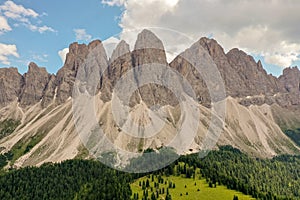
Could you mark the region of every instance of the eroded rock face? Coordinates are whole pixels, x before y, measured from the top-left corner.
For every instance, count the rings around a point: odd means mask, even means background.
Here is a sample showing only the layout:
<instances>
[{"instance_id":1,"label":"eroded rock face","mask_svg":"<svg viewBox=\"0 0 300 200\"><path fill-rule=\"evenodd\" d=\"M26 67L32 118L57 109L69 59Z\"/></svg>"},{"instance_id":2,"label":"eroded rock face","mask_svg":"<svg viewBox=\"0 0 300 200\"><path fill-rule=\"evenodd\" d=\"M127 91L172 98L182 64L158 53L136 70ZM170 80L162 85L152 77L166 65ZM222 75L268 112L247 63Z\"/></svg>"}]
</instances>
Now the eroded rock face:
<instances>
[{"instance_id":1,"label":"eroded rock face","mask_svg":"<svg viewBox=\"0 0 300 200\"><path fill-rule=\"evenodd\" d=\"M227 96L229 96L240 99L240 103L245 106L256 105L261 105L265 103L270 105L276 103L283 107L287 107L300 104L298 95L295 95L299 89L298 82L298 69L286 69L281 77L277 78L266 73L260 61L256 63L252 56L247 55L246 53L238 49L232 49L226 55L223 49L214 39L203 38L199 41L203 48L207 50L217 66L225 83Z\"/></svg>"},{"instance_id":2,"label":"eroded rock face","mask_svg":"<svg viewBox=\"0 0 300 200\"><path fill-rule=\"evenodd\" d=\"M200 44L204 49L208 51L209 55L210 55L217 66L220 73L223 79L226 89L226 95L234 97L245 96L247 91L247 86L245 82L243 81L238 73L238 70L234 69L229 62L229 61L223 49L214 39L202 38L199 40ZM239 82L239 86L237 87L236 81L237 82Z\"/></svg>"},{"instance_id":3,"label":"eroded rock face","mask_svg":"<svg viewBox=\"0 0 300 200\"><path fill-rule=\"evenodd\" d=\"M161 78L161 82L157 84L153 83L149 84L144 84L142 78L146 73L150 76L156 73L155 69L158 67L164 68L168 67L166 56L163 44L160 39L156 37L153 33L147 30L143 30L138 36L133 52L130 52L129 46L125 41L121 41L113 52L112 56L109 62L109 66L107 70L104 74L101 91L102 91L101 99L105 101L105 102L111 100L111 95L118 82L121 78L127 77L131 84L132 85L126 84L122 91L116 90L120 92L119 98L123 100L122 93L130 93L131 97L129 101L125 101L132 107L142 101L149 107L156 105L175 105L179 103L172 92L163 86L163 73L158 74ZM132 88L136 88L136 90L132 92Z\"/></svg>"},{"instance_id":4,"label":"eroded rock face","mask_svg":"<svg viewBox=\"0 0 300 200\"><path fill-rule=\"evenodd\" d=\"M146 30L143 30L138 36L137 40L135 44L134 50L132 54L133 59L133 63L135 67L141 65L149 63L157 63L166 65L167 61L164 47L162 42L155 34L150 31Z\"/></svg>"},{"instance_id":5,"label":"eroded rock face","mask_svg":"<svg viewBox=\"0 0 300 200\"><path fill-rule=\"evenodd\" d=\"M283 74L279 78L280 83L283 88L288 92L288 96L287 94L286 97L281 99L282 103L284 103L284 105L291 106L300 105L300 72L298 68L299 67L291 67L293 68L288 68L284 69Z\"/></svg>"},{"instance_id":6,"label":"eroded rock face","mask_svg":"<svg viewBox=\"0 0 300 200\"><path fill-rule=\"evenodd\" d=\"M82 80L87 82L88 89L91 94L96 92L100 88L100 80L101 68L105 68L107 64L107 59L105 51L102 44L100 40L95 40L88 45L82 44L74 43L69 46L69 52L67 55L65 63L63 67L58 71L57 76L56 82L58 88L57 93L57 102L62 103L72 96L73 87L76 77ZM99 84L94 85L96 80L98 80ZM79 74L79 77L76 76Z\"/></svg>"},{"instance_id":7,"label":"eroded rock face","mask_svg":"<svg viewBox=\"0 0 300 200\"><path fill-rule=\"evenodd\" d=\"M227 54L228 60L231 65L237 72L240 77L247 87L248 88L241 88L241 93L247 96L260 95L258 94L272 95L280 91L278 84L276 79L270 75L269 76L262 67L260 62L256 63L252 56L247 55L246 53L240 50L236 49L231 49ZM238 84L236 84L236 89L239 89Z\"/></svg>"},{"instance_id":8,"label":"eroded rock face","mask_svg":"<svg viewBox=\"0 0 300 200\"><path fill-rule=\"evenodd\" d=\"M209 53L218 67L219 70L226 86L226 91L228 96L237 97L244 97L258 95L262 94L267 95L273 95L279 92L281 89L277 80L276 77L267 74L265 70L264 70L260 61L256 63L252 56L247 55L246 53L236 48L231 50L226 54L225 54L223 49L215 40L206 38L201 38L200 43Z\"/></svg>"},{"instance_id":9,"label":"eroded rock face","mask_svg":"<svg viewBox=\"0 0 300 200\"><path fill-rule=\"evenodd\" d=\"M42 100L44 94L44 90L46 87L49 81L50 76L46 70L45 68L41 68L36 65L36 64L32 62L32 63L29 64L29 68L27 73L24 74L22 90L21 89L20 100L21 105L26 106L32 105Z\"/></svg>"},{"instance_id":10,"label":"eroded rock face","mask_svg":"<svg viewBox=\"0 0 300 200\"><path fill-rule=\"evenodd\" d=\"M284 74L279 77L279 80L281 84L289 93L293 93L296 94L300 92L300 72L298 68L299 67L291 67L293 68L288 68L284 69L283 73Z\"/></svg>"},{"instance_id":11,"label":"eroded rock face","mask_svg":"<svg viewBox=\"0 0 300 200\"><path fill-rule=\"evenodd\" d=\"M21 90L22 75L20 74L19 73L17 68L0 68L0 106L4 106L8 105L11 102L17 100Z\"/></svg>"},{"instance_id":12,"label":"eroded rock face","mask_svg":"<svg viewBox=\"0 0 300 200\"><path fill-rule=\"evenodd\" d=\"M206 61L211 60L210 64L216 65L224 82L227 96L240 99L240 103L246 106L255 104L260 105L265 103L270 104L276 103L282 106L286 107L300 104L299 92L300 88L300 73L297 67L285 69L282 76L278 78L266 73L260 61L256 62L253 58L242 51L238 49L232 49L226 54L221 46L214 39L202 38L186 51L179 55L168 65L165 50L162 41L154 34L151 31L145 30L139 34L133 50L131 53L129 46L125 41L121 41L113 52L109 61L101 41L96 40L87 45L83 44L74 43L69 46L69 51L64 66L58 71L57 75L51 75L43 68L38 67L35 63L30 63L28 72L23 76L19 74L16 68L0 69L0 106L6 105L14 100L18 99L22 106L29 106L41 101L43 108L54 102L61 104L71 97L73 92L73 87L76 77L81 80L88 92L93 95L101 91L101 99L106 102L111 100L113 90L118 81L127 73L131 73L134 78L133 83L137 90L132 94L131 101L131 107L142 101L150 107L156 104L165 105L177 105L178 101L173 92L162 86L165 83L142 85L139 79L140 74L145 73L143 66L154 66L171 67L184 77L190 83L196 94L197 100L201 103L209 106L211 101L206 81L203 78L203 74L196 71L193 65L200 63L208 68L210 67ZM198 60L194 60L195 63L190 63L184 56L188 56L193 59L198 56ZM165 80L164 74L159 78Z\"/></svg>"},{"instance_id":13,"label":"eroded rock face","mask_svg":"<svg viewBox=\"0 0 300 200\"><path fill-rule=\"evenodd\" d=\"M55 99L55 93L57 92L56 77L56 76L52 74L52 76L51 74L48 82L45 88L43 95L42 102L42 106L45 107L46 107L52 103L54 103Z\"/></svg>"},{"instance_id":14,"label":"eroded rock face","mask_svg":"<svg viewBox=\"0 0 300 200\"><path fill-rule=\"evenodd\" d=\"M113 91L114 86L116 85L118 80L126 73L133 68L131 54L129 46L125 41L121 41L116 47L116 48L113 52L111 57L109 61L109 65L107 69L103 72L103 76L101 82L101 90L102 94L101 95L101 99L105 102L110 101L112 96L111 95Z\"/></svg>"},{"instance_id":15,"label":"eroded rock face","mask_svg":"<svg viewBox=\"0 0 300 200\"><path fill-rule=\"evenodd\" d=\"M69 46L69 53L67 54L65 63L63 67L58 71L57 76L56 83L58 88L57 93L57 101L58 103L62 103L66 101L72 95L72 91L76 76L79 67L84 61L88 53L88 47L84 44L83 44L74 43Z\"/></svg>"},{"instance_id":16,"label":"eroded rock face","mask_svg":"<svg viewBox=\"0 0 300 200\"><path fill-rule=\"evenodd\" d=\"M132 95L131 102L132 106L137 103L142 101L149 107L156 105L164 106L165 105L170 105L174 106L178 104L176 97L173 93L164 86L164 82L165 78L164 75L164 71L158 74L156 68L164 68L168 67L168 64L165 51L164 46L162 42L155 34L148 30L143 30L138 36L134 49L132 53L132 62L134 67L133 71L136 83L138 90ZM141 77L147 73L151 76L159 76L158 81L154 83L144 85ZM150 69L153 68L153 70Z\"/></svg>"},{"instance_id":17,"label":"eroded rock face","mask_svg":"<svg viewBox=\"0 0 300 200\"><path fill-rule=\"evenodd\" d=\"M196 69L194 65L195 63L192 61L199 60L200 63L202 59L206 57L209 56L206 50L201 46L199 42L194 43L192 47L188 49L184 52L178 56L170 63L170 67L174 69L180 73L189 83L192 87L195 93L196 93L196 97L199 102L205 105L210 105L211 101L208 88L206 83L202 75ZM209 66L207 65L207 67L211 67Z\"/></svg>"}]
</instances>

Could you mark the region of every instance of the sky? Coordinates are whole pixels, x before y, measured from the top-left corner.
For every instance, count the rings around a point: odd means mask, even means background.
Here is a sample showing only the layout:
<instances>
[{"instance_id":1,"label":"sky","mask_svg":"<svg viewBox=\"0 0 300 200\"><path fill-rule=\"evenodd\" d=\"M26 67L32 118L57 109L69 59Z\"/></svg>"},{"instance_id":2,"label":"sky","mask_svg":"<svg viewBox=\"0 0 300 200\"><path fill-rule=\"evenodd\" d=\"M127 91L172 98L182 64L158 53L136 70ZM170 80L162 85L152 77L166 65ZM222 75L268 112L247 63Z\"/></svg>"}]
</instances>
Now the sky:
<instances>
[{"instance_id":1,"label":"sky","mask_svg":"<svg viewBox=\"0 0 300 200\"><path fill-rule=\"evenodd\" d=\"M34 61L40 66L45 66L50 73L55 73L62 65L70 43L74 42L87 43L95 39L99 39L103 41L109 56L120 39L125 39L133 47L138 32L145 28L152 30L163 40L169 60L187 48L202 37L214 38L221 44L226 52L235 47L245 51L257 60L261 60L268 73L279 76L285 67L300 65L300 1L294 0L168 0L42 0L20 0L8 1L0 0L0 67L7 67L11 66L18 67L20 73L25 73L29 62Z\"/></svg>"}]
</instances>

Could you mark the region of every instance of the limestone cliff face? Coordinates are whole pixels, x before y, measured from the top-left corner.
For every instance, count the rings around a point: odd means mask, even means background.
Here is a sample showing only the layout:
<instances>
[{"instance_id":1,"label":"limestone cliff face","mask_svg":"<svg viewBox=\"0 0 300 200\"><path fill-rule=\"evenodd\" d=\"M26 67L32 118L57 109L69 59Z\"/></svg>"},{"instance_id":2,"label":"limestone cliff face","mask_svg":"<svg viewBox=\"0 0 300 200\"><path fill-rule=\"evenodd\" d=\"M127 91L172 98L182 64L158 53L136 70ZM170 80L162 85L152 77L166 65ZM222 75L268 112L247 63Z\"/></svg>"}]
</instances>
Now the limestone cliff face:
<instances>
[{"instance_id":1,"label":"limestone cliff face","mask_svg":"<svg viewBox=\"0 0 300 200\"><path fill-rule=\"evenodd\" d=\"M146 103L149 107L156 104L165 105L174 105L178 104L176 97L172 92L160 84L156 84L140 85L139 76L145 72L145 66L161 66L170 67L175 70L184 77L190 83L194 90L198 101L203 104L209 106L211 101L206 81L203 78L203 74L199 73L194 67L195 63L191 63L181 55L177 56L170 64L168 64L163 43L157 36L150 31L144 30L138 36L132 52L130 50L129 46L125 41L121 41L117 46L109 60L100 40L96 40L87 45L75 43L71 44L63 67L58 71L56 75L48 73L45 68L38 67L35 63L30 63L28 72L22 76L18 72L16 68L0 69L0 90L1 94L0 101L0 105L4 106L15 100L19 101L21 106L31 106L41 101L42 107L46 107L52 103L61 104L71 97L76 77L82 81L89 93L93 95L101 91L101 99L105 102L110 101L113 90L119 79L129 72L134 78L134 84L138 89L133 94L130 102L132 106L142 101ZM199 58L194 62L204 65L204 61L211 60L210 64L216 65L225 85L226 95L235 98L239 98L241 104L246 106L253 105L261 105L265 103L270 105L276 103L284 107L294 106L300 104L299 91L299 79L300 73L297 67L285 69L282 76L278 78L268 74L264 69L260 61L256 62L253 57L238 49L232 49L226 54L221 46L215 39L201 38L188 51L191 58L198 54Z\"/></svg>"},{"instance_id":2,"label":"limestone cliff face","mask_svg":"<svg viewBox=\"0 0 300 200\"><path fill-rule=\"evenodd\" d=\"M234 49L230 50L226 55L223 49L214 39L201 38L200 43L209 53L218 67L226 86L226 91L229 96L236 97L244 97L258 95L262 94L269 95L273 95L279 92L283 88L280 88L278 80L273 76L267 74L265 70L264 70L260 61L256 63L252 56L247 55L246 53L238 49Z\"/></svg>"},{"instance_id":3,"label":"limestone cliff face","mask_svg":"<svg viewBox=\"0 0 300 200\"><path fill-rule=\"evenodd\" d=\"M167 64L167 61L164 47L162 41L155 35L151 32L147 30L143 30L138 36L137 40L135 44L133 54L132 52L133 62L134 66L145 65L143 64L152 63Z\"/></svg>"},{"instance_id":4,"label":"limestone cliff face","mask_svg":"<svg viewBox=\"0 0 300 200\"><path fill-rule=\"evenodd\" d=\"M158 67L168 67L165 50L162 41L158 37L148 30L144 30L139 34L133 50L131 53L129 46L125 41L121 41L113 52L111 59L110 59L108 68L104 74L102 88L102 92L101 99L106 102L111 100L111 94L115 86L120 78L125 75L133 82L131 86L136 87L136 91L133 93L129 103L131 107L143 101L150 107L157 104L162 105L175 105L178 103L173 93L163 86L162 82L158 84L151 84L143 85L141 78L143 74L150 73L149 75L156 73L155 68ZM128 92L131 88L125 88ZM158 75L162 77L162 74Z\"/></svg>"},{"instance_id":5,"label":"limestone cliff face","mask_svg":"<svg viewBox=\"0 0 300 200\"><path fill-rule=\"evenodd\" d=\"M293 68L288 68L284 69L283 73L284 74L279 77L279 81L282 87L287 91L289 95L286 96L286 103L293 106L298 105L300 104L300 72L298 68L299 67L291 67Z\"/></svg>"},{"instance_id":6,"label":"limestone cliff face","mask_svg":"<svg viewBox=\"0 0 300 200\"><path fill-rule=\"evenodd\" d=\"M227 53L227 55L229 62L239 76L246 87L240 89L238 84L232 89L236 90L240 90L242 95L250 96L262 94L268 95L272 95L279 92L277 81L272 76L267 74L263 68L260 62L256 63L252 56L247 55L246 53L237 49L233 49Z\"/></svg>"},{"instance_id":7,"label":"limestone cliff face","mask_svg":"<svg viewBox=\"0 0 300 200\"><path fill-rule=\"evenodd\" d=\"M279 81L280 83L289 93L298 94L300 93L300 72L298 68L299 67L291 67L293 68L288 68L284 69L283 73L284 74L279 77Z\"/></svg>"},{"instance_id":8,"label":"limestone cliff face","mask_svg":"<svg viewBox=\"0 0 300 200\"><path fill-rule=\"evenodd\" d=\"M49 80L46 86L45 87L43 94L42 103L42 107L46 107L52 103L54 102L56 93L57 92L56 81L56 77L53 73L51 76L50 74Z\"/></svg>"},{"instance_id":9,"label":"limestone cliff face","mask_svg":"<svg viewBox=\"0 0 300 200\"><path fill-rule=\"evenodd\" d=\"M102 92L101 99L106 102L111 100L111 95L114 87L119 79L130 70L133 68L132 59L132 58L129 46L126 42L122 40L116 47L113 52L111 58L110 57L108 68L103 72L101 92Z\"/></svg>"},{"instance_id":10,"label":"limestone cliff face","mask_svg":"<svg viewBox=\"0 0 300 200\"><path fill-rule=\"evenodd\" d=\"M156 105L161 105L159 106L168 105L175 105L179 103L173 93L164 86L163 79L164 79L163 75L164 71L160 73L154 68L161 68L168 67L168 64L165 51L164 46L162 42L156 35L151 32L147 30L143 30L138 36L134 49L132 53L132 61L134 68L134 75L137 87L139 88L133 96L131 101L132 105L133 105L142 101L146 103L150 107ZM142 74L146 74L149 73L149 76L158 76L158 82L145 85L141 84L144 81L140 80L143 75Z\"/></svg>"},{"instance_id":11,"label":"limestone cliff face","mask_svg":"<svg viewBox=\"0 0 300 200\"><path fill-rule=\"evenodd\" d=\"M49 81L50 76L46 70L45 68L41 68L39 67L34 63L30 63L29 65L28 72L24 74L23 80L23 84L20 96L20 100L21 105L28 106L37 103L42 100L44 94L44 90Z\"/></svg>"},{"instance_id":12,"label":"limestone cliff face","mask_svg":"<svg viewBox=\"0 0 300 200\"><path fill-rule=\"evenodd\" d=\"M0 68L0 107L6 106L7 105L13 101L17 100L21 90L22 80L22 75L18 72L17 68Z\"/></svg>"},{"instance_id":13,"label":"limestone cliff face","mask_svg":"<svg viewBox=\"0 0 300 200\"><path fill-rule=\"evenodd\" d=\"M73 88L74 83L76 78L80 79L87 82L89 93L96 93L100 88L100 83L101 67L105 68L107 64L107 59L105 51L102 44L100 40L94 40L89 45L74 43L69 46L69 52L67 55L65 63L63 67L58 71L56 80L57 88L57 103L62 103L72 96Z\"/></svg>"},{"instance_id":14,"label":"limestone cliff face","mask_svg":"<svg viewBox=\"0 0 300 200\"><path fill-rule=\"evenodd\" d=\"M79 67L84 61L88 53L88 49L87 45L83 44L74 43L69 46L69 53L67 54L65 63L63 67L58 71L57 76L56 82L57 86L57 99L58 103L62 103L66 101L72 95L72 91L76 76Z\"/></svg>"}]
</instances>

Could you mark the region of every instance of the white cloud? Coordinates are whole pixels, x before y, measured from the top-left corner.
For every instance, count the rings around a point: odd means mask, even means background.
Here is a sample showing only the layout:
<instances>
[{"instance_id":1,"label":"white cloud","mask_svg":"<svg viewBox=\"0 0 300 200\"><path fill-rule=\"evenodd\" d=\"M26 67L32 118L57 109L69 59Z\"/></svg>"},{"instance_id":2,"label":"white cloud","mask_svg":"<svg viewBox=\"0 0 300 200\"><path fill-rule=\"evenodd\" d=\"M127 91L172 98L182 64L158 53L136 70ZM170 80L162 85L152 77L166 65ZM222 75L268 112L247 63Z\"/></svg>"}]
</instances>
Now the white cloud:
<instances>
[{"instance_id":1,"label":"white cloud","mask_svg":"<svg viewBox=\"0 0 300 200\"><path fill-rule=\"evenodd\" d=\"M250 53L264 56L267 63L273 64L286 67L299 60L300 50L300 28L299 24L300 18L300 1L286 0L287 1L275 0L270 1L264 0L233 0L229 1L217 0L150 0L146 1L134 0L104 0L101 2L111 6L124 6L124 12L121 17L120 26L123 28L122 37L133 38L133 30L141 29L147 27L161 27L162 29L173 29L190 36L195 41L201 37L211 35L227 50L233 47L237 47ZM172 41L162 31L160 36L163 41L168 40L166 47L181 46L182 50L188 47L189 43L183 40L179 42L176 38Z\"/></svg>"},{"instance_id":2,"label":"white cloud","mask_svg":"<svg viewBox=\"0 0 300 200\"><path fill-rule=\"evenodd\" d=\"M119 6L124 5L125 1L126 0L102 0L102 4L105 4L111 6Z\"/></svg>"},{"instance_id":3,"label":"white cloud","mask_svg":"<svg viewBox=\"0 0 300 200\"><path fill-rule=\"evenodd\" d=\"M25 8L21 5L18 5L16 4L12 1L6 1L2 6L1 4L0 9L5 13L3 14L9 18L16 19L14 20L20 19L26 17L33 17L35 18L39 16L39 14L34 11L35 10Z\"/></svg>"},{"instance_id":4,"label":"white cloud","mask_svg":"<svg viewBox=\"0 0 300 200\"><path fill-rule=\"evenodd\" d=\"M268 53L264 54L266 63L272 64L276 63L280 66L290 66L295 62L299 60L300 44L292 43L294 44L289 43L289 44L284 41L283 40L280 44L281 48L276 50L274 48L274 50L272 54Z\"/></svg>"},{"instance_id":5,"label":"white cloud","mask_svg":"<svg viewBox=\"0 0 300 200\"><path fill-rule=\"evenodd\" d=\"M76 38L76 40L80 40L87 41L91 40L92 36L88 34L87 34L85 29L74 29L75 34Z\"/></svg>"},{"instance_id":6,"label":"white cloud","mask_svg":"<svg viewBox=\"0 0 300 200\"><path fill-rule=\"evenodd\" d=\"M38 26L30 24L26 24L24 25L30 29L30 30L34 32L38 31L39 33L43 33L48 31L51 32L57 32L52 28L44 25L42 26Z\"/></svg>"},{"instance_id":7,"label":"white cloud","mask_svg":"<svg viewBox=\"0 0 300 200\"><path fill-rule=\"evenodd\" d=\"M42 63L47 63L48 61L48 55L46 54L42 54L42 55L35 53L32 54L32 59L35 61L44 62Z\"/></svg>"},{"instance_id":8,"label":"white cloud","mask_svg":"<svg viewBox=\"0 0 300 200\"><path fill-rule=\"evenodd\" d=\"M9 59L8 57L10 56L19 57L19 54L18 54L16 45L6 44L0 43L0 62L5 65L10 65Z\"/></svg>"},{"instance_id":9,"label":"white cloud","mask_svg":"<svg viewBox=\"0 0 300 200\"><path fill-rule=\"evenodd\" d=\"M32 19L36 19L38 22L36 23L41 23L41 19L40 21L38 18L46 15L46 13L39 14L35 11L29 8L24 8L24 6L15 4L13 1L6 1L1 5L0 6L0 11L5 16L0 16L0 33L3 32L10 31L11 29L7 22L7 19L10 19L18 23L14 23L15 28L21 24L23 25L32 31L38 31L39 33L43 33L48 31L51 32L56 32L54 29L48 26L44 25L39 26L32 23ZM2 29L5 28L7 29Z\"/></svg>"},{"instance_id":10,"label":"white cloud","mask_svg":"<svg viewBox=\"0 0 300 200\"><path fill-rule=\"evenodd\" d=\"M67 53L69 52L69 48L65 48L63 49L59 51L58 50L58 55L59 55L63 63L65 62Z\"/></svg>"},{"instance_id":11,"label":"white cloud","mask_svg":"<svg viewBox=\"0 0 300 200\"><path fill-rule=\"evenodd\" d=\"M11 31L12 30L7 21L6 18L5 18L2 16L0 16L0 34L2 34L8 31Z\"/></svg>"}]
</instances>

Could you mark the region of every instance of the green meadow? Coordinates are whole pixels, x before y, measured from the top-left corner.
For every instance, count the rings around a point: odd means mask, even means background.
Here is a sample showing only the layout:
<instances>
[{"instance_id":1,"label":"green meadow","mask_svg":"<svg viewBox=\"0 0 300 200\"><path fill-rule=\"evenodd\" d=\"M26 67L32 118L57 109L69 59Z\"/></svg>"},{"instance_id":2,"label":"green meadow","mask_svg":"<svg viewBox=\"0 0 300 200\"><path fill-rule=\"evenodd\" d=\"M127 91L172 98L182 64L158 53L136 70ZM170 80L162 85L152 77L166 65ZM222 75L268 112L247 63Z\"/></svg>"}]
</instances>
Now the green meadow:
<instances>
[{"instance_id":1,"label":"green meadow","mask_svg":"<svg viewBox=\"0 0 300 200\"><path fill-rule=\"evenodd\" d=\"M183 175L179 176L162 176L159 178L155 175L146 176L136 180L135 182L131 184L131 188L133 193L132 199L143 199L147 190L147 199L154 199L161 200L165 199L168 192L171 196L171 200L198 200L202 199L207 200L233 200L235 196L240 200L251 200L255 199L250 196L245 195L240 192L228 189L224 186L220 185L209 185L205 178L201 178L201 176L199 173L200 170L196 170L198 171L197 175L193 178L185 178ZM158 180L163 179L163 183ZM147 179L149 184L146 188L147 183ZM136 197L138 193L138 198Z\"/></svg>"}]
</instances>

